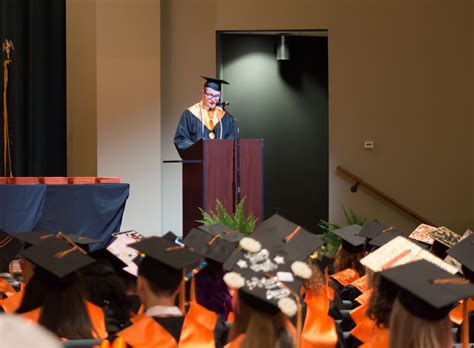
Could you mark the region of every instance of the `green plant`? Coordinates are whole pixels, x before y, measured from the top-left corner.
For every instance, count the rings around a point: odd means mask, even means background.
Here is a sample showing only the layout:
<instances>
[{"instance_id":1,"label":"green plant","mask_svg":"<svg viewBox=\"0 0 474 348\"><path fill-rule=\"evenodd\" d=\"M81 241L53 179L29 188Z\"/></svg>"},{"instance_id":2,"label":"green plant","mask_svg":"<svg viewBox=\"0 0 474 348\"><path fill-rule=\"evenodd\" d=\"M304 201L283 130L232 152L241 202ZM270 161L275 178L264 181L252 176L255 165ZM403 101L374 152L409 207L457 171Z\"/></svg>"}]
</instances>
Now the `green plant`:
<instances>
[{"instance_id":1,"label":"green plant","mask_svg":"<svg viewBox=\"0 0 474 348\"><path fill-rule=\"evenodd\" d=\"M240 202L236 205L234 214L228 213L222 203L218 199L216 202L215 212L211 210L207 212L200 208L199 208L202 214L202 219L197 221L205 225L210 225L214 224L221 223L231 228L232 230L240 232L244 234L249 235L254 231L257 220L252 214L245 216L244 210L245 204L245 197L243 197Z\"/></svg>"},{"instance_id":2,"label":"green plant","mask_svg":"<svg viewBox=\"0 0 474 348\"><path fill-rule=\"evenodd\" d=\"M322 231L322 236L326 243L324 250L324 254L330 258L334 258L341 243L341 239L332 232L335 230L341 228L341 226L337 224L331 223L325 220L321 219L319 223L319 226L323 232ZM366 220L360 216L355 213L352 209L346 210L344 206L342 206L344 213L347 225L357 224L361 226L365 224Z\"/></svg>"}]
</instances>

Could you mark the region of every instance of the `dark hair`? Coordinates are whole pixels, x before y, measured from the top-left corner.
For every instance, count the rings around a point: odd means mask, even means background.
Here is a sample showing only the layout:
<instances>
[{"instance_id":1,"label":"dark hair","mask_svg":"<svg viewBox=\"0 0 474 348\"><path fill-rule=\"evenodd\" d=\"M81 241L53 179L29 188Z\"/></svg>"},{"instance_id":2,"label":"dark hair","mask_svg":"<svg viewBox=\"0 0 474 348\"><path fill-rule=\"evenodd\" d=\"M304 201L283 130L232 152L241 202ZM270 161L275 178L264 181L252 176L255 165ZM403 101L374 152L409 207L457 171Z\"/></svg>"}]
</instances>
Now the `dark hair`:
<instances>
[{"instance_id":1,"label":"dark hair","mask_svg":"<svg viewBox=\"0 0 474 348\"><path fill-rule=\"evenodd\" d=\"M145 257L141 262L138 268L138 275L144 277L147 281L152 291L156 294L167 293L165 294L171 295L179 288L182 278L182 271L178 270L149 257Z\"/></svg>"},{"instance_id":2,"label":"dark hair","mask_svg":"<svg viewBox=\"0 0 474 348\"><path fill-rule=\"evenodd\" d=\"M351 268L357 271L359 274L361 276L365 274L365 270L363 266L359 262L361 258L363 258L365 253L363 251L358 253L352 253L345 250L344 248L340 247L336 254L336 258L334 262L335 273L336 272L342 271L348 268Z\"/></svg>"},{"instance_id":3,"label":"dark hair","mask_svg":"<svg viewBox=\"0 0 474 348\"><path fill-rule=\"evenodd\" d=\"M107 316L107 322L113 321L115 326L123 327L130 320L130 306L123 280L117 274L109 260L100 259L83 269L82 272L85 284L87 299L94 304L103 308ZM110 333L110 327L106 330Z\"/></svg>"},{"instance_id":4,"label":"dark hair","mask_svg":"<svg viewBox=\"0 0 474 348\"><path fill-rule=\"evenodd\" d=\"M24 295L20 306L16 312L19 313L25 313L41 307L41 313L38 323L46 328L60 337L70 339L78 339L93 338L93 326L86 307L82 280L77 272L66 276L61 279L37 266L34 271L33 276L26 286Z\"/></svg>"},{"instance_id":5,"label":"dark hair","mask_svg":"<svg viewBox=\"0 0 474 348\"><path fill-rule=\"evenodd\" d=\"M367 314L369 318L375 321L376 325L382 328L388 328L389 326L390 316L394 301L396 300L399 288L387 279L381 277L379 273L373 273L373 285L374 283L373 291L368 304L367 310Z\"/></svg>"}]
</instances>

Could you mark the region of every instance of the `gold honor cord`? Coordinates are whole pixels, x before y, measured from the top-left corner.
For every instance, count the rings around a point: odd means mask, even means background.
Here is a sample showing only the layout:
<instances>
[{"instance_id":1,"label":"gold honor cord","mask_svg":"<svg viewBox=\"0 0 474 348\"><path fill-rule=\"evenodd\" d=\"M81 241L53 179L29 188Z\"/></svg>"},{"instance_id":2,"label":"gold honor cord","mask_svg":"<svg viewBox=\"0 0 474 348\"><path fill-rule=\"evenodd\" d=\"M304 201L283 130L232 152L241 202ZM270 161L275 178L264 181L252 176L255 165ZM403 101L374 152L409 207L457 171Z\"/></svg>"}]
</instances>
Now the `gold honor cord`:
<instances>
[{"instance_id":1,"label":"gold honor cord","mask_svg":"<svg viewBox=\"0 0 474 348\"><path fill-rule=\"evenodd\" d=\"M3 62L4 75L3 92L3 104L4 134L3 159L4 171L3 176L7 177L7 162L8 160L9 176L13 177L12 169L11 164L11 154L9 134L8 120L7 101L8 72L8 65L13 61L10 58L10 51L14 49L13 42L7 39L6 38L2 45L3 52L6 52L6 57Z\"/></svg>"}]
</instances>

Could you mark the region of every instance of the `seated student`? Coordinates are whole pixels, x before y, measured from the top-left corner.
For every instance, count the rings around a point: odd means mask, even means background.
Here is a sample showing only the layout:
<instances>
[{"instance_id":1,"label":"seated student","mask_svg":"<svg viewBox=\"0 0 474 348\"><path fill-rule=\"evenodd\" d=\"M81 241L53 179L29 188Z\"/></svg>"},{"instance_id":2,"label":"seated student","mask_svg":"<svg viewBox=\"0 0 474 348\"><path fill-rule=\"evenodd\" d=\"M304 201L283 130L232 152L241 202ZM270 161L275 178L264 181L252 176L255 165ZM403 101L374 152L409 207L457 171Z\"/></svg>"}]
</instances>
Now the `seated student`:
<instances>
[{"instance_id":1,"label":"seated student","mask_svg":"<svg viewBox=\"0 0 474 348\"><path fill-rule=\"evenodd\" d=\"M362 227L358 225L351 225L332 231L343 240L337 252L334 264L335 273L330 277L336 282L331 283L335 288L336 292L340 294L344 287L349 285L360 277L364 275L365 270L360 264L360 260L365 254L365 248L366 238L358 235Z\"/></svg>"},{"instance_id":2,"label":"seated student","mask_svg":"<svg viewBox=\"0 0 474 348\"><path fill-rule=\"evenodd\" d=\"M409 347L418 348L430 347L449 348L453 346L452 324L449 318L449 313L455 303L462 299L474 296L474 284L470 284L460 277L455 276L424 260L420 260L409 264L392 268L382 272L381 276L387 279L400 289L392 309L389 325L390 329L389 346L393 348Z\"/></svg>"},{"instance_id":3,"label":"seated student","mask_svg":"<svg viewBox=\"0 0 474 348\"><path fill-rule=\"evenodd\" d=\"M229 334L229 342L226 347L257 347L268 348L281 347L291 347L301 339L301 343L311 347L311 342L306 342L303 334L302 300L299 294L301 289L302 279L309 279L312 274L311 270L305 262L291 260L292 248L275 249L271 242L263 245L254 239L246 237L240 241L241 251L234 260L232 270L223 277L229 288L238 290L238 296L236 304L234 324ZM295 328L285 315L290 318L297 315Z\"/></svg>"},{"instance_id":4,"label":"seated student","mask_svg":"<svg viewBox=\"0 0 474 348\"><path fill-rule=\"evenodd\" d=\"M16 312L26 319L40 324L63 339L74 339L103 338L107 337L103 312L100 308L86 301L82 279L76 271L94 261L91 257L87 256L81 248L74 244L56 237L52 237L45 240L36 245L26 249L22 252L22 256L35 266L33 274L26 286L21 304Z\"/></svg>"},{"instance_id":5,"label":"seated student","mask_svg":"<svg viewBox=\"0 0 474 348\"><path fill-rule=\"evenodd\" d=\"M127 328L117 333L115 344L122 342L131 347L147 347L151 348L187 346L192 347L215 347L219 337L220 323L216 314L191 301L187 313L175 305L178 294L184 296L183 270L187 266L193 265L200 260L200 256L186 248L179 246L164 238L152 237L130 245L145 255L138 267L137 291L145 308L145 313L135 318L133 324Z\"/></svg>"},{"instance_id":6,"label":"seated student","mask_svg":"<svg viewBox=\"0 0 474 348\"><path fill-rule=\"evenodd\" d=\"M462 240L453 247L447 250L447 254L455 259L462 264L462 270L464 278L468 279L472 283L474 283L474 235L470 235L470 236ZM463 313L464 302L466 302L467 310L469 313L469 341L474 343L474 299L470 298L463 301L454 309L450 313L450 318L453 323L460 325L464 322ZM457 342L461 340L461 328L457 330L456 338Z\"/></svg>"},{"instance_id":7,"label":"seated student","mask_svg":"<svg viewBox=\"0 0 474 348\"><path fill-rule=\"evenodd\" d=\"M13 286L12 281L11 275L9 273L9 266L11 262L16 256L22 247L22 243L8 233L0 229L0 300L4 298L12 296L16 291Z\"/></svg>"}]
</instances>

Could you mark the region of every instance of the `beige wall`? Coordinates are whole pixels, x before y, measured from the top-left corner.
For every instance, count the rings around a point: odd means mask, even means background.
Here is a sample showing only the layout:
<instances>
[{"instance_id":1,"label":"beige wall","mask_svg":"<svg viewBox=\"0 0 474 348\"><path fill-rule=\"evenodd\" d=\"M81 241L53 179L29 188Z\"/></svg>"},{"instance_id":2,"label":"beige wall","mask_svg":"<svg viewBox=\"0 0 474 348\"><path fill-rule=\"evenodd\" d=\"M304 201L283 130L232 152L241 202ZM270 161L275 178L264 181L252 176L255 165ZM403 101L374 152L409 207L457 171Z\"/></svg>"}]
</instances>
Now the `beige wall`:
<instances>
[{"instance_id":1,"label":"beige wall","mask_svg":"<svg viewBox=\"0 0 474 348\"><path fill-rule=\"evenodd\" d=\"M68 0L68 21L81 26L70 30L82 30L89 27L91 40L87 42L79 36L73 36L68 33L68 50L84 51L91 44L91 59L86 62L87 69L83 72L68 70L68 79L75 88L68 92L68 102L74 122L69 124L70 132L77 133L88 128L97 129L97 145L93 154L85 151L74 153L70 161L77 167L97 157L97 176L120 176L123 182L129 182L131 187L123 222L122 229L135 229L146 234L160 233L161 219L161 205L160 184L161 180L160 117L160 0ZM96 118L84 120L81 117L80 106L88 102L82 98L85 93L95 94L94 103L87 106ZM88 80L92 86L89 92L78 80ZM83 137L76 142L81 146L86 145L89 140ZM68 64L74 59L68 54ZM81 77L75 81L74 76Z\"/></svg>"},{"instance_id":2,"label":"beige wall","mask_svg":"<svg viewBox=\"0 0 474 348\"><path fill-rule=\"evenodd\" d=\"M181 110L198 98L200 82L198 75L215 72L215 30L290 29L329 29L330 189L330 220L340 223L344 221L341 204L369 218L376 218L406 229L412 229L418 222L363 189L353 195L349 190L352 183L334 174L336 165L343 166L430 219L460 232L474 224L473 205L473 155L470 134L473 130L472 77L473 61L472 43L474 39L472 9L474 1L246 1L239 0L209 1L163 0L162 15L168 14L162 25L164 79L167 83L166 95L163 99L162 144L164 157L176 157L171 141ZM179 169L171 170L163 194L169 196L163 215L166 228L179 229L180 187ZM365 139L375 140L376 148L372 151L363 150L362 145Z\"/></svg>"},{"instance_id":3,"label":"beige wall","mask_svg":"<svg viewBox=\"0 0 474 348\"><path fill-rule=\"evenodd\" d=\"M88 76L96 75L97 165L99 175L120 175L132 185L130 204L127 208L125 226L145 230L181 230L181 177L179 165L160 165L160 159L173 159L178 157L171 141L182 109L198 100L202 74L215 74L215 30L296 29L329 29L330 221L343 222L341 204L369 218L376 218L409 230L418 222L363 189L353 195L349 190L351 182L335 174L335 167L340 164L427 217L460 232L474 224L474 146L470 138L474 125L474 62L473 41L474 1L420 0L343 1L301 0L164 0L160 1L132 0L96 0L96 63L90 64ZM89 80L74 68L71 50L87 43L77 33L87 11L87 0L68 0L68 4L81 4L83 10L68 13L68 50L68 87L69 135L84 133L81 108L85 93L93 99L94 91L79 88ZM70 166L78 171L94 160L94 151L70 151L69 156ZM375 140L376 148L372 151L362 150L362 142L367 139ZM93 102L88 107L94 111Z\"/></svg>"}]
</instances>

